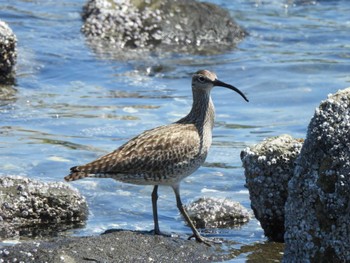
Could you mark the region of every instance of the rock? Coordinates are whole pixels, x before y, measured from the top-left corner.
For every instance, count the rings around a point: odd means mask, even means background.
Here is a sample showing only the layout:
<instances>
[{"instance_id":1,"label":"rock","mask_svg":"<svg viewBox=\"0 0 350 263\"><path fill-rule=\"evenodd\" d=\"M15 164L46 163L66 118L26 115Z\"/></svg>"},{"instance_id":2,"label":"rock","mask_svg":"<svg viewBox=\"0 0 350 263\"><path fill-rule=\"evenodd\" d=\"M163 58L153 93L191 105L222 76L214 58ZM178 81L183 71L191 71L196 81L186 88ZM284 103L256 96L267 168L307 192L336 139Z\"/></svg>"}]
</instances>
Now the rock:
<instances>
[{"instance_id":1,"label":"rock","mask_svg":"<svg viewBox=\"0 0 350 263\"><path fill-rule=\"evenodd\" d=\"M271 240L283 243L285 230L284 226L285 214L284 207L288 193L287 188L288 182L293 175L294 163L299 153L302 146L302 139L295 139L288 135L281 135L279 136L270 138L250 148L247 148L241 152L241 158L245 169L246 185L250 194L251 206L254 212L255 216L260 222L266 236Z\"/></svg>"},{"instance_id":2,"label":"rock","mask_svg":"<svg viewBox=\"0 0 350 263\"><path fill-rule=\"evenodd\" d=\"M140 1L138 0L125 0L121 1L113 0L89 0L83 9L83 16L84 24L81 31L88 37L89 42L96 42L92 45L98 50L100 46L105 49L112 46L115 50L114 54L121 56L126 55L125 52L116 52L126 48L129 50L141 49L152 50L159 48L164 51L197 52L207 53L220 52L224 50L232 49L247 33L236 24L227 11L214 4L202 2L182 0L175 1L167 0L163 1L159 0Z\"/></svg>"},{"instance_id":3,"label":"rock","mask_svg":"<svg viewBox=\"0 0 350 263\"><path fill-rule=\"evenodd\" d=\"M240 203L224 198L211 198L207 197L205 198L201 198L193 202L186 207L187 212L197 228L231 228L238 227L250 220L250 215L247 209L243 207Z\"/></svg>"},{"instance_id":4,"label":"rock","mask_svg":"<svg viewBox=\"0 0 350 263\"><path fill-rule=\"evenodd\" d=\"M4 22L0 20L0 83L7 83L9 84L14 82L14 69L16 62L17 55L16 48L17 41L16 37L9 26Z\"/></svg>"},{"instance_id":5,"label":"rock","mask_svg":"<svg viewBox=\"0 0 350 263\"><path fill-rule=\"evenodd\" d=\"M330 96L327 100L323 101L317 109L308 127L307 137L297 160L294 175L290 181L288 187L289 195L286 204L286 225L284 262L295 262L295 258L302 259L306 262L350 262L350 151L350 87Z\"/></svg>"},{"instance_id":6,"label":"rock","mask_svg":"<svg viewBox=\"0 0 350 263\"><path fill-rule=\"evenodd\" d=\"M24 243L0 248L0 262L48 262L52 263L65 262L103 262L107 263L128 262L230 262L236 262L235 257L240 263L245 257L250 262L263 262L267 259L272 262L280 262L283 249L283 244L270 242L255 242L251 244L240 244L236 242L223 240L223 243L212 243L212 248L192 240L186 240L176 237L155 236L151 234L135 231L118 230L110 233L99 236L88 237L52 238L46 241L28 241Z\"/></svg>"},{"instance_id":7,"label":"rock","mask_svg":"<svg viewBox=\"0 0 350 263\"><path fill-rule=\"evenodd\" d=\"M210 262L220 260L220 258L214 256L214 250L203 244L193 240L189 241L178 238L173 238L162 236L157 236L128 231L119 231L99 236L89 237L55 238L48 241L44 241L30 242L0 249L0 258L4 259L0 262Z\"/></svg>"},{"instance_id":8,"label":"rock","mask_svg":"<svg viewBox=\"0 0 350 263\"><path fill-rule=\"evenodd\" d=\"M0 177L0 238L5 238L19 236L45 236L57 233L57 231L68 229L81 224L87 219L88 213L87 205L85 200L76 190L64 183L45 183L23 177Z\"/></svg>"}]
</instances>

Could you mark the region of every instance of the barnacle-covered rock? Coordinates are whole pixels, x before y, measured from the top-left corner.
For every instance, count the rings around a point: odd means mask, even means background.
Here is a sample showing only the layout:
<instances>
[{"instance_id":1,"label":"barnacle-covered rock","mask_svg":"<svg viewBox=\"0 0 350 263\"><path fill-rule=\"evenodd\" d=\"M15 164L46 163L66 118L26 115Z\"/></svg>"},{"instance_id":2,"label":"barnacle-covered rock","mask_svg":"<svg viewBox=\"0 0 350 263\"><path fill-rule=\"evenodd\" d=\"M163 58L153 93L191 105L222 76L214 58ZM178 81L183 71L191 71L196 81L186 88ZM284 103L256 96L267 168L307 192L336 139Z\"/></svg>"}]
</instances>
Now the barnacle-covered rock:
<instances>
[{"instance_id":1,"label":"barnacle-covered rock","mask_svg":"<svg viewBox=\"0 0 350 263\"><path fill-rule=\"evenodd\" d=\"M232 228L239 227L246 223L250 220L250 214L246 208L239 203L226 198L221 198L203 197L193 202L186 207L187 212L197 228Z\"/></svg>"},{"instance_id":2,"label":"barnacle-covered rock","mask_svg":"<svg viewBox=\"0 0 350 263\"><path fill-rule=\"evenodd\" d=\"M0 238L5 238L19 236L36 236L56 234L57 231L67 229L83 223L87 219L88 213L87 205L85 199L81 196L77 190L64 183L58 182L46 183L19 176L11 177L0 177Z\"/></svg>"},{"instance_id":3,"label":"barnacle-covered rock","mask_svg":"<svg viewBox=\"0 0 350 263\"><path fill-rule=\"evenodd\" d=\"M0 20L0 83L4 83L13 82L14 74L14 67L16 62L17 54L16 47L17 41L16 37L9 26L4 22Z\"/></svg>"},{"instance_id":4,"label":"barnacle-covered rock","mask_svg":"<svg viewBox=\"0 0 350 263\"><path fill-rule=\"evenodd\" d=\"M284 224L285 214L284 207L288 193L287 188L288 182L293 175L294 165L295 160L299 154L302 146L302 140L293 138L289 135L280 135L280 136L269 138L258 144L252 147L244 149L241 153L241 158L245 169L246 185L249 191L251 202L251 206L254 212L255 216L260 222L266 236L273 241L283 241L283 237L285 232Z\"/></svg>"},{"instance_id":5,"label":"barnacle-covered rock","mask_svg":"<svg viewBox=\"0 0 350 263\"><path fill-rule=\"evenodd\" d=\"M285 206L286 214L286 225L284 262L295 262L295 259L302 259L306 262L350 262L350 162L350 87L329 96L327 100L323 101L317 109L309 125L306 139L296 163L294 174L288 185L289 195Z\"/></svg>"},{"instance_id":6,"label":"barnacle-covered rock","mask_svg":"<svg viewBox=\"0 0 350 263\"><path fill-rule=\"evenodd\" d=\"M114 56L126 56L130 53L120 51L126 48L128 51L137 50L155 50L156 48L167 51L202 52L206 53L219 52L223 50L232 48L246 35L245 31L238 26L231 17L228 11L214 4L202 2L182 0L173 1L169 0L162 1L158 0L141 1L137 0L89 0L83 10L83 17L84 23L82 30L95 50L102 49L114 49Z\"/></svg>"}]
</instances>

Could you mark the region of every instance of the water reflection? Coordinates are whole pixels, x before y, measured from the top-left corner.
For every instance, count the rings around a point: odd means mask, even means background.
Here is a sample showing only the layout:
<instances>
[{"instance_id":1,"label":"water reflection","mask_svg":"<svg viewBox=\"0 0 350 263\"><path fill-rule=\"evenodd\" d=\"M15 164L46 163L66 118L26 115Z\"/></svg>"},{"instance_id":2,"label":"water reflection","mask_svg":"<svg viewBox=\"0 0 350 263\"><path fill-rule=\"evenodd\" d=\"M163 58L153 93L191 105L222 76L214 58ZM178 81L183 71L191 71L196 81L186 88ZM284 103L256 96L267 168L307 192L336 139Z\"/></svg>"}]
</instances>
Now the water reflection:
<instances>
[{"instance_id":1,"label":"water reflection","mask_svg":"<svg viewBox=\"0 0 350 263\"><path fill-rule=\"evenodd\" d=\"M17 90L14 86L10 85L1 85L0 83L0 106L4 106L14 102L16 101L16 96L18 91Z\"/></svg>"},{"instance_id":2,"label":"water reflection","mask_svg":"<svg viewBox=\"0 0 350 263\"><path fill-rule=\"evenodd\" d=\"M236 260L245 258L245 262L281 262L283 256L284 244L282 243L271 242L265 241L267 242L255 243L248 245L242 245L239 249L233 248L229 248L230 246L228 246L228 250L230 252L230 256ZM232 246L235 246L234 243Z\"/></svg>"}]
</instances>

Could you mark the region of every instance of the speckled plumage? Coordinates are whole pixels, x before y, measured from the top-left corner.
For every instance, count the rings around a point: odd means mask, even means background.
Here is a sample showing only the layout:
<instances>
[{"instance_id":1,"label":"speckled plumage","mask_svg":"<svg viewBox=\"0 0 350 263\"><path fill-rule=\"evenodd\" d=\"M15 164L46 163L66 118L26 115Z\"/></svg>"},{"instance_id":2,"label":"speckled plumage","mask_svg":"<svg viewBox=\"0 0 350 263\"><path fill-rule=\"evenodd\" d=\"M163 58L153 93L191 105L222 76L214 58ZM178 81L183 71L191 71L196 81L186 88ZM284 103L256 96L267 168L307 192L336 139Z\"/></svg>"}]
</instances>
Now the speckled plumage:
<instances>
[{"instance_id":1,"label":"speckled plumage","mask_svg":"<svg viewBox=\"0 0 350 263\"><path fill-rule=\"evenodd\" d=\"M71 181L90 176L93 177L106 177L129 183L145 185L155 185L152 195L152 200L156 234L160 234L158 223L156 203L157 199L157 189L158 185L169 185L174 189L178 208L188 222L192 229L194 235L198 241L203 241L203 239L196 230L182 206L179 191L179 183L184 177L188 176L198 169L205 160L212 142L212 131L214 123L215 110L210 95L211 89L215 86L221 86L226 87L239 93L244 99L248 101L244 95L239 90L232 86L224 83L218 80L215 74L206 70L200 70L193 75L192 80L193 103L192 108L188 115L174 123L145 131L118 148L118 149L94 161L84 165L71 168L71 173L65 177L65 181Z\"/></svg>"},{"instance_id":2,"label":"speckled plumage","mask_svg":"<svg viewBox=\"0 0 350 263\"><path fill-rule=\"evenodd\" d=\"M158 127L144 132L138 136L132 139L114 151L86 165L73 167L72 172L66 180L76 180L90 175L98 177L110 177L117 180L129 183L147 185L171 185L181 180L184 176L188 176L202 164L207 154L207 149L205 150L200 145L203 140L200 136L194 124L183 124L175 123L169 125Z\"/></svg>"}]
</instances>

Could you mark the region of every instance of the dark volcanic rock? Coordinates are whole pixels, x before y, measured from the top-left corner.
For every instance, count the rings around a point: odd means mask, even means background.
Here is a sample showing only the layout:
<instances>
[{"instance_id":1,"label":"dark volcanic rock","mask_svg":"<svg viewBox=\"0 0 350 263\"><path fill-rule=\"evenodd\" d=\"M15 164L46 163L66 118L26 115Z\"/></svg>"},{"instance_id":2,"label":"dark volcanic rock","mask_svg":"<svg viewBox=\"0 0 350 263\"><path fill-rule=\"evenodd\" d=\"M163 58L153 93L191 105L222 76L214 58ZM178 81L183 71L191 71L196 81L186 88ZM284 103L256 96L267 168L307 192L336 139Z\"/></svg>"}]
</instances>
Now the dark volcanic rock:
<instances>
[{"instance_id":1,"label":"dark volcanic rock","mask_svg":"<svg viewBox=\"0 0 350 263\"><path fill-rule=\"evenodd\" d=\"M104 48L114 48L116 52L122 49L128 48L128 50L137 49L153 50L159 48L164 51L196 52L211 53L233 48L246 34L234 21L227 11L214 4L202 2L182 0L175 1L167 0L163 1L157 0L142 1L136 0L126 0L122 1L110 0L89 0L83 10L83 14L84 24L81 31L91 40L88 42L95 42L95 46L100 46Z\"/></svg>"},{"instance_id":2,"label":"dark volcanic rock","mask_svg":"<svg viewBox=\"0 0 350 263\"><path fill-rule=\"evenodd\" d=\"M14 68L16 61L17 56L16 47L17 41L16 37L8 25L4 22L0 20L0 83L12 83L14 79Z\"/></svg>"},{"instance_id":3,"label":"dark volcanic rock","mask_svg":"<svg viewBox=\"0 0 350 263\"><path fill-rule=\"evenodd\" d=\"M260 222L266 236L271 240L280 242L283 241L285 230L284 226L285 216L285 208L284 208L288 193L287 189L289 181L293 175L295 165L294 163L300 152L303 142L299 139L295 139L288 135L282 135L275 137L269 138L251 148L247 148L241 152L241 157L245 170L246 182L246 186L249 190L251 202L251 206L254 212L255 216Z\"/></svg>"},{"instance_id":4,"label":"dark volcanic rock","mask_svg":"<svg viewBox=\"0 0 350 263\"><path fill-rule=\"evenodd\" d=\"M55 233L60 230L71 228L83 222L87 219L88 211L86 201L76 190L64 183L45 183L30 179L17 176L19 177L0 177L0 238L5 238L17 236L35 236L50 235Z\"/></svg>"},{"instance_id":5,"label":"dark volcanic rock","mask_svg":"<svg viewBox=\"0 0 350 263\"><path fill-rule=\"evenodd\" d=\"M350 88L338 92L322 102L316 111L309 125L306 139L296 163L294 174L288 185L289 195L285 206L286 216L286 228L285 239L286 247L284 255L284 262L295 262L295 259L302 259L306 262L350 262L350 151Z\"/></svg>"},{"instance_id":6,"label":"dark volcanic rock","mask_svg":"<svg viewBox=\"0 0 350 263\"><path fill-rule=\"evenodd\" d=\"M197 242L193 240L189 241L178 238L172 238L161 236L157 236L128 231L119 231L99 236L91 237L55 238L48 241L30 242L0 249L0 258L5 262L108 262L206 262L221 260L214 256L214 250L206 245Z\"/></svg>"}]
</instances>

